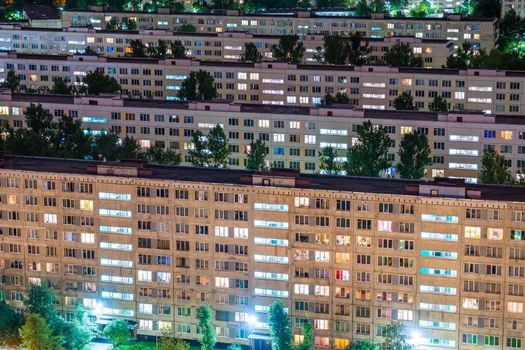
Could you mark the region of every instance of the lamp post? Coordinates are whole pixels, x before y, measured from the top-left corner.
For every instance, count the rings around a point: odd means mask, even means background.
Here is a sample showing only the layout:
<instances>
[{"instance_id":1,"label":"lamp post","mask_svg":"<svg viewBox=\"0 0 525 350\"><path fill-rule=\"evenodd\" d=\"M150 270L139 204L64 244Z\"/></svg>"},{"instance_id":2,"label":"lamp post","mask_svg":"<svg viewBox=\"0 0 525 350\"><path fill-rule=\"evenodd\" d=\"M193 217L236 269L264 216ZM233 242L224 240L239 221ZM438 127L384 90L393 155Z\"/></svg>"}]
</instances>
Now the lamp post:
<instances>
[{"instance_id":1,"label":"lamp post","mask_svg":"<svg viewBox=\"0 0 525 350\"><path fill-rule=\"evenodd\" d=\"M410 344L411 342L414 346L414 349L417 350L420 344L421 340L421 335L416 329L411 333Z\"/></svg>"}]
</instances>

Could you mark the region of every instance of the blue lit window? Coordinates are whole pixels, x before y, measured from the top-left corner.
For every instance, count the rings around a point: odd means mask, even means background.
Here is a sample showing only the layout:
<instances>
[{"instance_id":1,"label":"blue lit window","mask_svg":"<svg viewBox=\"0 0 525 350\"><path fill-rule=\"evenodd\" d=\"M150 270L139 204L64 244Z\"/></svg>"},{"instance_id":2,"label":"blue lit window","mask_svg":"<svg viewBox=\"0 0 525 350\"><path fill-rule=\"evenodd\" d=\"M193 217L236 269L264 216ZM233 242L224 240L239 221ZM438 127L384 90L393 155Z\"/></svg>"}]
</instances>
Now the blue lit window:
<instances>
[{"instance_id":1,"label":"blue lit window","mask_svg":"<svg viewBox=\"0 0 525 350\"><path fill-rule=\"evenodd\" d=\"M285 151L284 147L274 147L274 155L285 155Z\"/></svg>"},{"instance_id":2,"label":"blue lit window","mask_svg":"<svg viewBox=\"0 0 525 350\"><path fill-rule=\"evenodd\" d=\"M82 117L82 122L85 123L105 123L107 122L107 118L101 117L96 117L84 116L86 117Z\"/></svg>"},{"instance_id":3,"label":"blue lit window","mask_svg":"<svg viewBox=\"0 0 525 350\"><path fill-rule=\"evenodd\" d=\"M100 232L112 233L125 234L129 235L132 234L132 229L128 227L124 227L108 226L100 226L99 228Z\"/></svg>"},{"instance_id":4,"label":"blue lit window","mask_svg":"<svg viewBox=\"0 0 525 350\"><path fill-rule=\"evenodd\" d=\"M494 130L484 130L484 138L496 138L496 131Z\"/></svg>"},{"instance_id":5,"label":"blue lit window","mask_svg":"<svg viewBox=\"0 0 525 350\"><path fill-rule=\"evenodd\" d=\"M421 250L420 252L421 256L426 257L433 257L449 259L457 259L458 255L458 253L457 252L445 251L439 251L425 250Z\"/></svg>"},{"instance_id":6,"label":"blue lit window","mask_svg":"<svg viewBox=\"0 0 525 350\"><path fill-rule=\"evenodd\" d=\"M421 217L422 221L440 222L443 223L458 223L460 219L456 216L446 216L442 215L426 214L422 214Z\"/></svg>"},{"instance_id":7,"label":"blue lit window","mask_svg":"<svg viewBox=\"0 0 525 350\"><path fill-rule=\"evenodd\" d=\"M513 229L515 230L511 230L510 240L525 240L525 236L523 231L521 230Z\"/></svg>"},{"instance_id":8,"label":"blue lit window","mask_svg":"<svg viewBox=\"0 0 525 350\"><path fill-rule=\"evenodd\" d=\"M284 229L288 229L288 222L271 221L259 220L254 220L254 227L271 228Z\"/></svg>"},{"instance_id":9,"label":"blue lit window","mask_svg":"<svg viewBox=\"0 0 525 350\"><path fill-rule=\"evenodd\" d=\"M129 194L113 193L103 192L99 192L99 199L116 200L120 200L127 201L131 200L131 195Z\"/></svg>"},{"instance_id":10,"label":"blue lit window","mask_svg":"<svg viewBox=\"0 0 525 350\"><path fill-rule=\"evenodd\" d=\"M100 208L99 211L99 215L102 216L122 217L127 218L131 218L131 211L124 210L120 210L108 209Z\"/></svg>"},{"instance_id":11,"label":"blue lit window","mask_svg":"<svg viewBox=\"0 0 525 350\"><path fill-rule=\"evenodd\" d=\"M288 205L281 204L261 203L254 203L254 209L257 210L279 211L283 212L287 212L288 210Z\"/></svg>"},{"instance_id":12,"label":"blue lit window","mask_svg":"<svg viewBox=\"0 0 525 350\"><path fill-rule=\"evenodd\" d=\"M420 267L420 272L421 274L430 275L440 276L451 277L456 277L457 275L457 270L443 269L438 269L422 267L421 269Z\"/></svg>"}]
</instances>

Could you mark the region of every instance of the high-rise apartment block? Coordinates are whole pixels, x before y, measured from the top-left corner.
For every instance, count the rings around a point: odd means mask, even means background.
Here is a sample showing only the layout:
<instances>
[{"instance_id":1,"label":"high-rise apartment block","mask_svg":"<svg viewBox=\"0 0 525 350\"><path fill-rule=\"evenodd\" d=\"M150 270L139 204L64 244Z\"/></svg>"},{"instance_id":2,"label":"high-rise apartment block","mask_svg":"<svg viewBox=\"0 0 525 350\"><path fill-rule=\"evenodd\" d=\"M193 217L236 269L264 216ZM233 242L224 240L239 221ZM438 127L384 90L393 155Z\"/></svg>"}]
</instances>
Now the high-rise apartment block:
<instances>
[{"instance_id":1,"label":"high-rise apartment block","mask_svg":"<svg viewBox=\"0 0 525 350\"><path fill-rule=\"evenodd\" d=\"M365 121L370 120L375 124L384 126L392 140L387 158L394 164L399 161L398 150L404 134L418 131L428 136L433 163L427 169L426 177L460 177L475 183L479 172L484 149L493 148L506 157L507 162L514 175L525 166L525 127L519 117L491 115L468 111L444 113L397 111L382 111L354 109L345 106L319 107L295 107L203 102L185 104L151 100L128 100L113 96L89 96L73 97L46 95L16 94L0 93L0 120L6 120L14 128L25 127L24 111L31 103L40 104L58 120L62 115L69 115L81 121L86 133L94 135L110 131L117 133L121 137L133 137L145 148L158 144L181 153L183 165L191 165L191 159L187 153L192 146L192 136L195 129L206 133L218 123L224 128L232 152L229 158L229 167L236 169L245 169L247 147L253 140L263 140L268 148L268 162L280 168L291 168L308 173L320 172L319 151L329 145L338 152L337 162L345 162L348 148L357 140L357 128ZM392 167L384 176L394 176L395 172Z\"/></svg>"},{"instance_id":2,"label":"high-rise apartment block","mask_svg":"<svg viewBox=\"0 0 525 350\"><path fill-rule=\"evenodd\" d=\"M285 170L259 173L207 169L149 166L139 163L112 163L36 158L9 157L0 161L0 286L12 304L19 307L29 284L42 282L54 287L60 297L57 307L67 315L79 301L100 324L118 316L136 324L137 336L154 336L163 328L171 328L184 339L198 339L196 308L204 304L211 304L219 342L259 346L268 339L266 313L270 304L277 299L284 301L291 317L295 343L300 341L303 320L313 321L316 348L344 349L351 339L381 341L384 327L394 321L404 322L408 333L418 332L418 349L521 349L524 340L525 194L524 187L471 186L445 179L428 182L302 175Z\"/></svg>"},{"instance_id":3,"label":"high-rise apartment block","mask_svg":"<svg viewBox=\"0 0 525 350\"><path fill-rule=\"evenodd\" d=\"M131 54L132 50L130 45L132 40L141 40L147 47L156 46L161 39L167 43L179 41L185 48L187 57L211 61L239 62L244 51L246 43L253 43L265 60L273 60L272 46L279 44L280 35L264 35L241 32L201 33L176 32L158 29L154 30L127 31L117 30L97 30L90 28L65 28L61 29L37 28L28 28L9 25L0 26L0 50L7 51L13 50L19 53L62 55L82 54L86 52L87 47L98 54L108 57L119 57ZM391 46L401 43L408 44L416 56L422 56L425 68L439 68L446 65L447 58L454 52L455 44L453 40L443 39L431 39L402 36L392 36L383 38L362 38L361 44L368 47L370 52L369 59L373 62L381 63L385 54ZM324 35L320 34L308 34L300 38L305 48L303 63L314 64L319 63L316 55L323 51Z\"/></svg>"},{"instance_id":4,"label":"high-rise apartment block","mask_svg":"<svg viewBox=\"0 0 525 350\"><path fill-rule=\"evenodd\" d=\"M22 88L51 89L54 77L61 77L74 84L80 84L89 71L100 70L117 80L121 87L122 95L138 99L179 100L178 92L182 83L191 71L205 70L213 76L218 99L242 103L269 105L313 106L321 104L326 94L347 93L350 104L367 109L393 109L393 100L405 91L413 96L415 107L421 110L428 110L436 97L440 96L447 101L450 110L476 110L494 114L522 115L525 110L523 95L525 88L525 76L522 72L491 69L447 69L399 68L380 65L347 66L341 65L308 65L266 61L259 63L235 62L218 62L190 60L103 57L79 55L69 56L21 54L3 51L0 55L0 82L11 69L20 76Z\"/></svg>"},{"instance_id":5,"label":"high-rise apartment block","mask_svg":"<svg viewBox=\"0 0 525 350\"><path fill-rule=\"evenodd\" d=\"M92 27L96 29L104 29L112 21L119 23L125 20L134 20L137 24L138 29L158 29L178 31L184 26L192 25L198 33L245 32L256 34L271 35L344 34L359 32L363 37L380 38L395 36L409 36L419 38L453 40L458 45L465 41L470 42L474 48L489 50L493 48L499 35L496 19L477 19L465 18L460 14L446 14L444 18L427 18L389 17L382 13L375 13L368 17L356 17L347 11L329 11L319 10L256 14L252 15L240 13L236 11L228 11L224 14L218 13L170 13L169 9L159 9L155 12L122 12L104 11L101 7L85 11L77 10L65 10L62 14L62 27Z\"/></svg>"}]
</instances>

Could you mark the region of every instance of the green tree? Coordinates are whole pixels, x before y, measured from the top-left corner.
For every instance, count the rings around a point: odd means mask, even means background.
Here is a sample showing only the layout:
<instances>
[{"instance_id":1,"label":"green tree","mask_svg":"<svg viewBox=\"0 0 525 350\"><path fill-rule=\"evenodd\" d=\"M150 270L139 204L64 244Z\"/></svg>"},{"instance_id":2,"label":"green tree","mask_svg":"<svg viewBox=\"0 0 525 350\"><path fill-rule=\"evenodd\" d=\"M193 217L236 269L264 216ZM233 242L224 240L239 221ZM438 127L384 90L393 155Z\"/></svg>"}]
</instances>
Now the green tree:
<instances>
[{"instance_id":1,"label":"green tree","mask_svg":"<svg viewBox=\"0 0 525 350\"><path fill-rule=\"evenodd\" d=\"M409 15L411 17L420 18L424 18L431 14L435 13L434 12L429 1L427 0L423 0L419 2L418 1L417 5L410 10Z\"/></svg>"},{"instance_id":2,"label":"green tree","mask_svg":"<svg viewBox=\"0 0 525 350\"><path fill-rule=\"evenodd\" d=\"M324 36L323 49L317 47L318 54L315 55L315 58L322 63L346 65L346 64L361 65L368 61L369 48L367 42L363 43L362 38L359 32L355 32L348 36L342 36L337 34Z\"/></svg>"},{"instance_id":3,"label":"green tree","mask_svg":"<svg viewBox=\"0 0 525 350\"><path fill-rule=\"evenodd\" d=\"M436 96L429 106L429 110L435 112L448 112L448 104L446 100L440 96L438 96L440 95Z\"/></svg>"},{"instance_id":4,"label":"green tree","mask_svg":"<svg viewBox=\"0 0 525 350\"><path fill-rule=\"evenodd\" d=\"M148 161L152 163L170 165L178 165L181 161L181 157L180 153L175 152L169 149L165 149L162 145L158 144L154 144L145 151L145 156Z\"/></svg>"},{"instance_id":5,"label":"green tree","mask_svg":"<svg viewBox=\"0 0 525 350\"><path fill-rule=\"evenodd\" d=\"M84 81L87 86L87 90L88 94L97 95L103 93L116 93L120 91L120 86L115 78L109 76L101 71L97 70L93 72L92 71L88 72L84 80Z\"/></svg>"},{"instance_id":6,"label":"green tree","mask_svg":"<svg viewBox=\"0 0 525 350\"><path fill-rule=\"evenodd\" d=\"M172 58L179 59L186 58L186 49L179 39L170 43L170 57Z\"/></svg>"},{"instance_id":7,"label":"green tree","mask_svg":"<svg viewBox=\"0 0 525 350\"><path fill-rule=\"evenodd\" d=\"M257 63L261 62L262 58L262 54L258 51L256 46L255 44L251 42L247 42L246 44L245 42L245 48L244 53L241 54L241 61L246 62L252 62Z\"/></svg>"},{"instance_id":8,"label":"green tree","mask_svg":"<svg viewBox=\"0 0 525 350\"><path fill-rule=\"evenodd\" d=\"M24 324L24 319L23 315L6 302L4 298L0 302L0 345L18 345L20 341L19 336L19 331L20 327Z\"/></svg>"},{"instance_id":9,"label":"green tree","mask_svg":"<svg viewBox=\"0 0 525 350\"><path fill-rule=\"evenodd\" d=\"M461 69L475 67L479 67L485 59L486 54L482 51L476 51L469 42L463 42L458 48L455 53L451 54L447 59L447 68L457 68Z\"/></svg>"},{"instance_id":10,"label":"green tree","mask_svg":"<svg viewBox=\"0 0 525 350\"><path fill-rule=\"evenodd\" d=\"M256 141L251 140L249 147L249 151L247 152L246 165L246 169L251 170L260 170L262 171L267 169L266 161L267 151L267 147L264 141L259 139Z\"/></svg>"},{"instance_id":11,"label":"green tree","mask_svg":"<svg viewBox=\"0 0 525 350\"><path fill-rule=\"evenodd\" d=\"M366 340L361 340L359 341L353 341L344 349L347 350L379 350L379 349L378 345L370 341Z\"/></svg>"},{"instance_id":12,"label":"green tree","mask_svg":"<svg viewBox=\"0 0 525 350\"><path fill-rule=\"evenodd\" d=\"M317 0L317 8L327 8L342 7L346 7L346 1L342 0Z\"/></svg>"},{"instance_id":13,"label":"green tree","mask_svg":"<svg viewBox=\"0 0 525 350\"><path fill-rule=\"evenodd\" d=\"M24 302L25 309L28 314L36 314L44 318L44 319L54 335L59 335L62 327L63 320L54 305L57 300L56 296L51 288L42 285L30 284L27 296Z\"/></svg>"},{"instance_id":14,"label":"green tree","mask_svg":"<svg viewBox=\"0 0 525 350\"><path fill-rule=\"evenodd\" d=\"M199 71L197 72L192 71L186 79L182 82L181 87L178 94L179 98L190 101L199 101L210 100L214 99L217 95L217 90L214 85L214 78L209 72L199 69Z\"/></svg>"},{"instance_id":15,"label":"green tree","mask_svg":"<svg viewBox=\"0 0 525 350\"><path fill-rule=\"evenodd\" d=\"M119 155L119 137L117 134L110 132L104 133L98 136L94 139L94 143L92 153L92 158L100 160L105 159L109 161L114 161L118 159Z\"/></svg>"},{"instance_id":16,"label":"green tree","mask_svg":"<svg viewBox=\"0 0 525 350\"><path fill-rule=\"evenodd\" d=\"M20 128L10 132L8 137L5 141L5 149L10 154L15 154L39 156L52 156L54 153L54 146L53 142L56 136L56 125L53 121L53 116L48 112L43 109L41 105L37 105L31 104L24 112L26 124L28 128Z\"/></svg>"},{"instance_id":17,"label":"green tree","mask_svg":"<svg viewBox=\"0 0 525 350\"><path fill-rule=\"evenodd\" d=\"M508 165L504 156L500 154L492 147L484 151L483 156L481 162L481 169L478 178L479 182L486 184L510 184L513 182L511 173Z\"/></svg>"},{"instance_id":18,"label":"green tree","mask_svg":"<svg viewBox=\"0 0 525 350\"><path fill-rule=\"evenodd\" d=\"M64 342L66 349L71 350L85 350L88 346L94 336L94 329L85 314L85 311L81 303L76 303L74 313L71 321L67 323L67 326L63 328Z\"/></svg>"},{"instance_id":19,"label":"green tree","mask_svg":"<svg viewBox=\"0 0 525 350\"><path fill-rule=\"evenodd\" d=\"M228 142L229 141L221 125L217 124L216 126L211 129L207 137L207 146L209 154L211 159L210 166L218 168L227 168L228 158L231 153L231 148Z\"/></svg>"},{"instance_id":20,"label":"green tree","mask_svg":"<svg viewBox=\"0 0 525 350\"><path fill-rule=\"evenodd\" d=\"M277 300L270 305L268 312L268 324L270 331L270 335L272 347L273 350L292 350L292 336L290 326L290 321L289 316L285 309L285 304L281 300Z\"/></svg>"},{"instance_id":21,"label":"green tree","mask_svg":"<svg viewBox=\"0 0 525 350\"><path fill-rule=\"evenodd\" d=\"M314 343L313 327L312 322L308 320L308 321L303 322L302 326L303 340L297 347L297 350L309 350L313 347Z\"/></svg>"},{"instance_id":22,"label":"green tree","mask_svg":"<svg viewBox=\"0 0 525 350\"><path fill-rule=\"evenodd\" d=\"M121 345L125 343L130 339L131 335L128 325L128 321L123 319L115 319L108 324L107 324L103 331L103 335L110 340L113 346L113 349L117 349Z\"/></svg>"},{"instance_id":23,"label":"green tree","mask_svg":"<svg viewBox=\"0 0 525 350\"><path fill-rule=\"evenodd\" d=\"M332 106L335 101L335 98L329 93L327 93L321 100L320 106Z\"/></svg>"},{"instance_id":24,"label":"green tree","mask_svg":"<svg viewBox=\"0 0 525 350\"><path fill-rule=\"evenodd\" d=\"M195 130L192 135L193 143L193 147L188 152L188 153L192 160L192 165L198 167L203 167L207 166L210 162L211 156L208 149L207 137L199 130Z\"/></svg>"},{"instance_id":25,"label":"green tree","mask_svg":"<svg viewBox=\"0 0 525 350\"><path fill-rule=\"evenodd\" d=\"M158 346L159 350L190 350L190 345L183 340L172 335L169 329L161 329L161 335L160 340Z\"/></svg>"},{"instance_id":26,"label":"green tree","mask_svg":"<svg viewBox=\"0 0 525 350\"><path fill-rule=\"evenodd\" d=\"M391 143L391 140L384 126L374 126L371 121L367 121L357 128L358 139L356 143L348 149L346 166L347 174L351 175L379 177L380 173L388 169L391 165L387 158L387 154Z\"/></svg>"},{"instance_id":27,"label":"green tree","mask_svg":"<svg viewBox=\"0 0 525 350\"><path fill-rule=\"evenodd\" d=\"M73 95L74 90L72 86L68 84L66 80L64 78L60 77L54 77L53 80L53 85L50 91L49 92L53 94L68 95Z\"/></svg>"},{"instance_id":28,"label":"green tree","mask_svg":"<svg viewBox=\"0 0 525 350\"><path fill-rule=\"evenodd\" d=\"M397 110L417 110L417 109L414 104L412 95L408 92L403 92L403 93L397 96L393 101L393 107Z\"/></svg>"},{"instance_id":29,"label":"green tree","mask_svg":"<svg viewBox=\"0 0 525 350\"><path fill-rule=\"evenodd\" d=\"M334 104L334 103L339 104L349 104L350 100L347 94L343 92L339 91L339 93L338 91L334 97L330 94L326 94L324 98L321 101L321 105L324 106L330 106Z\"/></svg>"},{"instance_id":30,"label":"green tree","mask_svg":"<svg viewBox=\"0 0 525 350\"><path fill-rule=\"evenodd\" d=\"M359 0L356 6L355 10L356 16L364 17L369 15L369 14L372 10L368 5L368 4L366 0Z\"/></svg>"},{"instance_id":31,"label":"green tree","mask_svg":"<svg viewBox=\"0 0 525 350\"><path fill-rule=\"evenodd\" d=\"M499 0L474 0L473 3L474 10L473 13L473 17L478 18L499 18L501 9Z\"/></svg>"},{"instance_id":32,"label":"green tree","mask_svg":"<svg viewBox=\"0 0 525 350\"><path fill-rule=\"evenodd\" d=\"M26 320L20 331L20 337L22 341L22 348L30 350L62 350L64 349L60 343L60 339L55 336L53 336L49 327L44 318L38 314L32 314L34 313L28 315Z\"/></svg>"},{"instance_id":33,"label":"green tree","mask_svg":"<svg viewBox=\"0 0 525 350\"><path fill-rule=\"evenodd\" d=\"M91 153L92 140L91 136L85 134L81 126L81 121L68 115L63 115L59 121L55 139L56 149L56 156L61 157L82 159Z\"/></svg>"},{"instance_id":34,"label":"green tree","mask_svg":"<svg viewBox=\"0 0 525 350\"><path fill-rule=\"evenodd\" d=\"M432 164L430 148L428 144L428 139L426 135L418 132L412 133L405 133L401 141L399 150L400 162L395 166L400 177L406 179L421 179L424 175L425 167Z\"/></svg>"},{"instance_id":35,"label":"green tree","mask_svg":"<svg viewBox=\"0 0 525 350\"><path fill-rule=\"evenodd\" d=\"M216 343L215 329L212 323L213 311L210 305L205 305L198 308L196 314L199 324L198 324L201 331L202 336L200 340L201 350L212 350Z\"/></svg>"},{"instance_id":36,"label":"green tree","mask_svg":"<svg viewBox=\"0 0 525 350\"><path fill-rule=\"evenodd\" d=\"M381 350L412 350L414 347L407 342L408 338L405 332L404 326L400 321L394 322L384 328L382 334L384 341L381 345Z\"/></svg>"},{"instance_id":37,"label":"green tree","mask_svg":"<svg viewBox=\"0 0 525 350\"><path fill-rule=\"evenodd\" d=\"M336 162L336 158L338 157L337 151L331 146L329 146L322 148L319 155L320 165L320 170L323 174L330 175L339 175L341 172L341 165Z\"/></svg>"},{"instance_id":38,"label":"green tree","mask_svg":"<svg viewBox=\"0 0 525 350\"><path fill-rule=\"evenodd\" d=\"M5 80L0 87L9 89L12 93L20 91L20 84L21 78L20 76L16 74L14 70L9 70L7 73Z\"/></svg>"},{"instance_id":39,"label":"green tree","mask_svg":"<svg viewBox=\"0 0 525 350\"><path fill-rule=\"evenodd\" d=\"M149 56L155 58L166 58L168 52L168 48L169 48L168 44L165 40L159 39L156 45L148 47L146 51L148 55Z\"/></svg>"},{"instance_id":40,"label":"green tree","mask_svg":"<svg viewBox=\"0 0 525 350\"><path fill-rule=\"evenodd\" d=\"M137 30L137 24L135 20L127 18L123 18L119 29L123 30L127 30L132 31Z\"/></svg>"},{"instance_id":41,"label":"green tree","mask_svg":"<svg viewBox=\"0 0 525 350\"><path fill-rule=\"evenodd\" d=\"M385 63L394 67L423 67L423 60L421 56L414 55L412 50L409 44L401 43L400 44L396 44L388 49L388 50L384 55L384 59Z\"/></svg>"},{"instance_id":42,"label":"green tree","mask_svg":"<svg viewBox=\"0 0 525 350\"><path fill-rule=\"evenodd\" d=\"M386 10L384 1L382 0L372 0L370 4L371 7L373 12L383 12Z\"/></svg>"},{"instance_id":43,"label":"green tree","mask_svg":"<svg viewBox=\"0 0 525 350\"><path fill-rule=\"evenodd\" d=\"M227 348L227 350L242 350L242 347L240 345L236 344L230 344Z\"/></svg>"},{"instance_id":44,"label":"green tree","mask_svg":"<svg viewBox=\"0 0 525 350\"><path fill-rule=\"evenodd\" d=\"M85 55L92 56L97 56L98 54L91 46L87 46L86 49L85 49L83 54Z\"/></svg>"},{"instance_id":45,"label":"green tree","mask_svg":"<svg viewBox=\"0 0 525 350\"><path fill-rule=\"evenodd\" d=\"M145 156L137 140L127 135L119 142L118 155L118 160L129 159L144 159Z\"/></svg>"},{"instance_id":46,"label":"green tree","mask_svg":"<svg viewBox=\"0 0 525 350\"><path fill-rule=\"evenodd\" d=\"M297 64L301 62L305 51L305 48L303 42L299 40L299 35L285 35L280 37L278 44L272 46L273 57L278 60L282 60L290 63Z\"/></svg>"},{"instance_id":47,"label":"green tree","mask_svg":"<svg viewBox=\"0 0 525 350\"><path fill-rule=\"evenodd\" d=\"M130 42L130 51L131 52L126 55L133 57L146 57L146 47L142 40L138 39L132 39Z\"/></svg>"}]
</instances>

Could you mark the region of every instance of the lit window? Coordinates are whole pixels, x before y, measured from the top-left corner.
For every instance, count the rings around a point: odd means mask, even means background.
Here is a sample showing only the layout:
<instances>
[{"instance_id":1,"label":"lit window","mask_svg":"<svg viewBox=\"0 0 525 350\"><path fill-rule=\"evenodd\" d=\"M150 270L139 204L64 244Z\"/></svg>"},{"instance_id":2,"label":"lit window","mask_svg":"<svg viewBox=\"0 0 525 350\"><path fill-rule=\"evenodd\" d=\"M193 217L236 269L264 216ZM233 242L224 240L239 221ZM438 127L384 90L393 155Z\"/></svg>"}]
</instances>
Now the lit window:
<instances>
[{"instance_id":1,"label":"lit window","mask_svg":"<svg viewBox=\"0 0 525 350\"><path fill-rule=\"evenodd\" d=\"M274 134L273 137L273 141L276 142L284 142L285 140L285 134Z\"/></svg>"},{"instance_id":2,"label":"lit window","mask_svg":"<svg viewBox=\"0 0 525 350\"><path fill-rule=\"evenodd\" d=\"M469 238L480 239L481 237L481 229L480 227L476 227L466 226L464 230L465 234L465 238Z\"/></svg>"}]
</instances>

